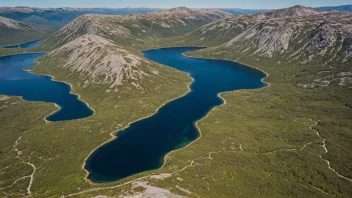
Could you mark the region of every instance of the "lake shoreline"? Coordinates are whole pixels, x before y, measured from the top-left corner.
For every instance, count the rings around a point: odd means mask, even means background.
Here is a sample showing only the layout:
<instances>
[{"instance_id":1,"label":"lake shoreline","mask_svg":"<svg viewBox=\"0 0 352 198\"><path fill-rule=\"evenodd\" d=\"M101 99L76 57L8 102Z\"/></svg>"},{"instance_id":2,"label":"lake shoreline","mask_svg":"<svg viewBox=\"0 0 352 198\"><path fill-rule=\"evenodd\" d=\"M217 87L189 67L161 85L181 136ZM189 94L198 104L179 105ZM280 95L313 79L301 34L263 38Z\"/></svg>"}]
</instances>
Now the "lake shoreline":
<instances>
[{"instance_id":1,"label":"lake shoreline","mask_svg":"<svg viewBox=\"0 0 352 198\"><path fill-rule=\"evenodd\" d=\"M89 116L82 118L79 119L85 119L95 115L96 111L85 101L81 99L81 95L80 95L77 93L75 93L73 88L72 84L69 83L64 81L56 80L54 76L49 74L43 74L37 73L34 71L30 69L24 69L24 70L36 75L48 77L50 77L52 81L57 82L63 83L69 86L70 87L70 91L69 93L73 95L77 96L77 99L86 104L87 107L93 111L93 114ZM46 118L54 114L60 110L61 108L60 106L56 104L59 108L59 110L52 113L44 118L45 121L50 123L51 122L53 121L46 120ZM34 67L41 63L40 62L36 60L34 62L38 63L37 64L30 67ZM68 121L70 120L65 120Z\"/></svg>"},{"instance_id":2,"label":"lake shoreline","mask_svg":"<svg viewBox=\"0 0 352 198\"><path fill-rule=\"evenodd\" d=\"M163 104L158 108L150 115L140 118L129 123L128 124L127 126L123 128L118 130L119 131L114 131L110 133L111 138L105 142L96 147L93 151L91 151L84 161L84 165L83 163L82 168L86 173L86 175L85 180L89 183L94 185L98 185L103 183L105 184L110 183L114 183L119 181L105 182L95 182L87 178L91 172L84 168L89 157L98 149L104 145L118 138L118 133L128 128L132 124L144 119L151 117L157 113L160 109L169 103L182 97L188 94L192 91L190 87L193 82L195 81L194 78L191 77L189 73L188 72L188 76L191 78L191 82L187 85L188 89L187 92L182 95L172 99L168 101Z\"/></svg>"},{"instance_id":3,"label":"lake shoreline","mask_svg":"<svg viewBox=\"0 0 352 198\"><path fill-rule=\"evenodd\" d=\"M31 47L27 48L29 47L22 48L24 47L20 47L21 45L25 45L32 42L37 42L39 43L35 46L32 46L35 47L39 45L41 40L35 39L37 40L31 40L24 43L14 44L1 46L2 48L9 49L26 49L33 48ZM12 46L19 46L19 47L16 48Z\"/></svg>"},{"instance_id":4,"label":"lake shoreline","mask_svg":"<svg viewBox=\"0 0 352 198\"><path fill-rule=\"evenodd\" d=\"M114 140L118 137L118 133L126 129L132 124L144 119L152 116L158 112L158 110L175 99L174 99L167 102L158 108L152 115L141 118L134 121L130 123L122 129L115 131L110 134L113 137L107 141L103 143L93 150L85 160L84 164L82 165L82 169L87 173L85 180L91 184L96 185L116 183L126 178L119 179L115 181L108 181L96 182L87 178L91 172L86 169L85 167L90 156L98 149L102 146ZM227 104L226 99L220 95L225 92L221 92L217 94L218 98L222 100L222 103L213 107L207 114L195 122L194 125L197 129L198 137L186 145L180 148L172 150L166 154L163 158L163 162L160 168L155 169L147 170L128 176L128 177L132 176L146 172L160 169L164 167L166 163L165 164L167 157L175 151L185 148L191 145L202 137L201 131L198 125L198 123L207 117L215 108L220 107ZM182 56L199 59L210 60L228 61L248 67L252 68L266 75L262 78L260 80L265 86L258 88L248 89L251 90L265 88L271 85L263 81L270 75L265 72L257 68L247 65L230 60L221 59L217 59L203 58L189 56L184 53L188 52L182 53ZM181 47L154 48L141 51L141 53L151 50L165 49L194 47L195 46L189 46L185 47L179 46ZM190 89L190 85L196 80L191 77L194 80L188 85L189 91L183 95L176 98L180 98L192 92L192 89ZM241 89L239 90L228 91L230 92L237 91L242 91L246 89ZM201 48L196 50L199 50L207 47L195 47L196 48ZM162 65L174 68L174 67L168 65L162 64ZM179 69L179 71L186 72ZM155 61L148 58L150 60L155 62ZM186 73L190 76L189 72Z\"/></svg>"},{"instance_id":5,"label":"lake shoreline","mask_svg":"<svg viewBox=\"0 0 352 198\"><path fill-rule=\"evenodd\" d=\"M242 65L255 69L256 69L266 74L266 77L262 78L261 81L268 85L263 87L254 89L245 89L230 91L226 91L229 92L234 92L250 90L258 90L270 87L271 85L270 83L266 82L265 83L265 79L269 77L269 74L266 72L256 67L252 66L239 62L234 61L229 59L220 59L210 58L196 57L189 55L185 54L189 52L184 52L186 53L182 53L183 56L193 58L209 60L214 60L223 61L223 60L241 64ZM195 142L199 140L202 136L202 134L198 124L200 122L204 119L208 117L211 112L217 108L221 107L227 104L227 102L225 98L220 95L227 92L221 92L217 95L221 100L222 98L223 102L221 105L213 107L205 116L197 121L196 121L195 125L199 133L199 137L184 147L177 149L174 150L168 153L164 158L164 163L169 155L176 151L186 148L189 146L190 146ZM166 48L156 48L159 49L168 49ZM163 168L165 164L165 162L162 167L159 168ZM202 48L208 48L206 47L199 47ZM197 47L195 46L189 46L192 47ZM178 48L183 48L181 47L175 47ZM169 47L172 48L174 47Z\"/></svg>"},{"instance_id":6,"label":"lake shoreline","mask_svg":"<svg viewBox=\"0 0 352 198\"><path fill-rule=\"evenodd\" d=\"M37 76L50 77L50 81L54 82L63 83L64 85L69 87L69 94L74 95L79 101L84 103L92 112L92 115L77 119L83 119L91 116L95 114L95 110L94 109L90 107L88 103L80 99L80 95L78 94L73 93L73 88L71 84L63 81L59 81L54 79L54 77L55 76L36 73L32 70L29 68L34 67L41 63L37 60L40 58L46 55L48 53L44 52L25 52L21 53L13 54L8 55L0 56L0 58L15 57L15 56L28 55L36 55L40 56L32 60L34 64L21 69L21 70L32 74L32 75ZM24 101L41 102L54 104L57 108L57 110L51 113L43 118L45 123L66 121L75 120L75 119L60 120L56 121L51 121L47 119L49 117L60 111L62 107L54 102L47 101L41 100L30 100L24 99L25 95L21 96L20 94L16 95L8 95L6 96L13 97L19 97ZM2 94L5 95L7 94Z\"/></svg>"},{"instance_id":7,"label":"lake shoreline","mask_svg":"<svg viewBox=\"0 0 352 198\"><path fill-rule=\"evenodd\" d=\"M116 131L110 133L111 138L99 145L93 150L89 154L85 159L83 164L81 168L86 172L85 180L91 184L114 183L119 181L103 182L95 182L87 178L91 172L85 168L88 158L98 149L102 146L110 142L118 137L118 133L128 128L132 124L144 119L151 117L156 114L159 110L167 104L192 92L191 84L195 82L195 79L191 77L189 72L186 72L191 79L191 81L188 85L188 91L182 95L172 99L168 101L163 104L158 108L150 115L138 119L131 122L125 127ZM167 159L167 157L175 151L185 148L191 145L202 137L201 131L198 125L198 123L207 117L213 110L227 104L226 99L221 96L221 94L226 92L221 92L217 94L217 97L223 101L222 104L215 106L203 117L196 121L194 125L197 129L199 136L194 140L185 146L171 151L164 156L162 166L156 170L163 168ZM70 87L70 92L68 93L75 95L79 100L87 105L87 107L93 111L93 114L85 118L91 117L96 113L94 109L86 102L82 100L80 95L74 92L73 85L64 81L56 80L54 76L49 74L44 74L36 73L32 70L26 68L22 70L32 73L36 75L50 77L52 81L64 83ZM260 88L250 89L249 90L261 89L263 88L270 87L271 84L264 81L265 79L269 77L269 74L255 67L231 60L223 59L205 58L199 57L195 57L185 54L189 52L185 52L181 54L186 57L194 58L199 59L210 60L229 61L243 65L248 67L253 68L267 75L263 78L261 78L261 82L263 82L266 86ZM37 54L41 53L48 54L45 52L26 52L22 53L3 56L2 57L18 55L25 54ZM54 114L59 111L61 107L55 103L54 103L58 108L58 110L45 117L44 120L47 123L51 123L46 118ZM156 49L184 48L186 48L185 47L180 47L153 48ZM36 59L33 61L37 64L30 67L34 67L41 63ZM246 89L227 91L229 92L242 91ZM137 173L135 174L140 174L144 172L151 171L153 170L147 170L142 172ZM207 47L199 47L198 51ZM161 65L171 67L171 66L161 64ZM144 50L141 52L148 51L150 50ZM185 72L181 70L177 69L178 71Z\"/></svg>"}]
</instances>

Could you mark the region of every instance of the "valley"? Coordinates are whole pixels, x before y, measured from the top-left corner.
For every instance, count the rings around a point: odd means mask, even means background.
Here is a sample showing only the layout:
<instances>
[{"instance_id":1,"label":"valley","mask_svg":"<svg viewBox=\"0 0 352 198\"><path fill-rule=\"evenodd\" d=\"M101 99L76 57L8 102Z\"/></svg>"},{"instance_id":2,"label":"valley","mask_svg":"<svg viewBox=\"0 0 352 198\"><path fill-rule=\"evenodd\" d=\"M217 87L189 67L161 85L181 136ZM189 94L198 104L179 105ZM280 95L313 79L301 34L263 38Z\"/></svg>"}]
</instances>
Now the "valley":
<instances>
[{"instance_id":1,"label":"valley","mask_svg":"<svg viewBox=\"0 0 352 198\"><path fill-rule=\"evenodd\" d=\"M10 45L22 43L32 40L35 40L44 38L48 33L48 31L44 29L35 27L28 24L0 16L0 46Z\"/></svg>"},{"instance_id":2,"label":"valley","mask_svg":"<svg viewBox=\"0 0 352 198\"><path fill-rule=\"evenodd\" d=\"M150 13L124 16L86 15L77 18L41 41L41 46L28 49L1 49L0 54L28 52L49 52L46 56L38 58L39 64L29 69L34 73L54 76L56 80L72 84L73 92L95 110L95 114L85 119L45 123L43 118L58 109L51 103L24 101L16 97L0 96L0 117L2 141L0 147L0 196L17 197L29 196L36 197L97 197L106 196L139 197L152 195L184 197L351 197L352 171L350 150L351 144L351 61L351 13L328 12L301 6L295 6L291 8L249 15L234 15L213 9L199 9L177 8ZM190 95L189 87L197 86L197 78L184 72L184 68L169 68L178 60L166 59L168 53L157 55L165 59L156 60L147 56L150 48L198 46L207 48L185 53L186 57L176 55L186 68L206 59L228 60L259 69L269 75L263 80L271 86L261 89L236 91L232 88L219 91L224 104L213 109L196 124L201 136L186 147L180 146L166 156L162 167L131 175L109 183L96 183L86 180L88 174L84 169L85 163L91 153L112 140L123 129L121 136L146 119L151 119L171 101L176 102L184 96ZM198 85L206 91L211 91L213 86L210 82ZM209 76L216 84L222 82L213 70L214 74ZM227 72L231 80L242 78L232 76ZM225 85L240 85L231 81Z\"/></svg>"}]
</instances>

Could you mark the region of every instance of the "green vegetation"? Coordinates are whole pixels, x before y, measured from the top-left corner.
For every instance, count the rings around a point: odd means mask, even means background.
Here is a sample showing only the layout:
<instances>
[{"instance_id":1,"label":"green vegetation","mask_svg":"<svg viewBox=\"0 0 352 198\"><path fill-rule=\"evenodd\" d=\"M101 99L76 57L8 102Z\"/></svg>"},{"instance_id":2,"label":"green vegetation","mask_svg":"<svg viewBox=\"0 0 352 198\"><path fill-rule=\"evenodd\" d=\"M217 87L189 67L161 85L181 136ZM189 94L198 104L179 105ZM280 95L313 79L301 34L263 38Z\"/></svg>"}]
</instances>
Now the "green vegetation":
<instances>
[{"instance_id":1,"label":"green vegetation","mask_svg":"<svg viewBox=\"0 0 352 198\"><path fill-rule=\"evenodd\" d=\"M173 173L171 177L161 180L148 178L149 184L168 189L177 194L192 197L330 197L348 197L352 196L351 183L351 172L352 166L349 151L352 140L351 131L352 126L350 121L352 118L350 97L352 90L347 86L341 86L336 82L327 87L315 88L304 88L297 85L304 82L309 82L316 77L311 75L327 70L329 66L313 65L295 65L285 62L278 63L278 57L274 59L270 58L243 56L240 61L258 68L271 74L265 81L272 85L263 89L221 93L227 104L216 108L205 118L198 123L202 136L189 146L168 155L165 166L152 174ZM190 53L189 55L200 57L224 59L234 59L238 56L232 52L224 53L220 56L215 52L223 49L209 48ZM99 190L89 193L83 193L82 197L105 194L110 196L121 194L132 187L127 186L111 190ZM333 170L329 169L325 159L329 161L333 169L346 178L339 177ZM345 70L350 64L340 65L340 69L337 73ZM193 193L186 193L176 187L176 185ZM185 167L182 172L172 173ZM327 149L327 154L323 146Z\"/></svg>"},{"instance_id":2,"label":"green vegetation","mask_svg":"<svg viewBox=\"0 0 352 198\"><path fill-rule=\"evenodd\" d=\"M32 29L28 28L28 30L22 30L0 27L0 46L4 46L9 45L24 43L29 41L42 39L43 38L48 35L48 30L44 29L36 29L32 27ZM24 25L21 22L20 25Z\"/></svg>"},{"instance_id":3,"label":"green vegetation","mask_svg":"<svg viewBox=\"0 0 352 198\"><path fill-rule=\"evenodd\" d=\"M52 104L25 102L16 100L17 105L10 105L14 99L0 100L5 105L1 105L1 126L7 126L5 130L1 130L1 137L9 136L4 143L7 146L1 146L1 169L11 164L17 164L16 161L28 160L35 165L37 169L34 177L34 181L31 191L42 197L56 196L63 193L75 192L79 188L89 188L89 184L84 181L85 173L81 168L86 158L93 149L111 138L109 134L113 133L139 118L151 115L156 109L166 102L187 92L187 85L190 81L187 75L165 66L154 65L165 73L164 79L152 79L144 84L149 88L144 92L125 86L116 94L107 93L100 87L81 87L79 82L67 80L68 75L63 72L58 73L54 70L50 70L55 63L43 58L38 66L32 68L36 73L56 74L54 79L65 80L73 85L75 93L79 93L84 100L96 111L95 115L85 119L65 122L45 123L43 118L57 108ZM12 166L1 171L1 177L7 181L0 184L2 195L11 195L12 189L9 185L21 176L27 175L33 170L26 164L20 164L25 167L19 171L18 167ZM14 158L16 153L12 148L19 137L22 137L17 147L22 153L20 158ZM27 188L29 182L24 182L22 188ZM18 131L16 135L12 134L14 130ZM12 171L13 175L9 176Z\"/></svg>"},{"instance_id":4,"label":"green vegetation","mask_svg":"<svg viewBox=\"0 0 352 198\"><path fill-rule=\"evenodd\" d=\"M304 63L309 54L304 54L293 61L288 59L289 55L273 53L272 57L263 56L259 53L255 54L256 48L246 43L240 43L227 48L219 46L228 39L241 33L238 28L233 28L225 39L210 41L218 33L210 30L209 35L200 36L196 31L184 36L166 39L143 41L137 47L127 46L130 40L120 45L136 54L141 49L187 45L201 45L216 46L190 53L191 56L233 60L261 69L270 75L264 80L272 86L257 90L245 90L220 94L226 101L226 105L215 108L208 116L197 123L202 136L188 147L172 152L167 156L165 165L161 169L138 174L115 183L103 184L92 184L84 181L86 174L81 168L86 158L92 150L109 139L109 134L127 126L131 122L152 114L159 107L166 102L185 93L191 80L187 75L170 68L156 64L152 66L165 73L164 78L145 78L142 83L147 90L143 92L127 84L120 87L117 93L108 93L104 87L96 85L85 87L76 74L57 68L58 62L46 57L40 59L40 64L32 69L35 73L55 75L55 79L72 84L74 93L78 93L96 112L92 117L79 120L45 124L43 118L56 109L53 104L24 102L16 98L0 98L0 134L5 141L0 142L0 196L20 197L28 194L28 186L34 169L28 162L35 165L34 183L30 188L33 197L56 197L81 192L74 197L93 197L99 195L116 196L144 191L141 187L133 188L131 181L142 177L151 185L166 189L176 194L193 197L351 197L352 159L350 152L352 142L351 83L342 84L341 73L351 71L351 60L345 62L332 57L339 43L343 49L337 56L343 58L342 52L348 52L352 39L340 40L327 51L330 56L316 56L312 62ZM304 43L297 42L312 35L311 30L298 34L290 45L290 49L300 49ZM150 176L169 172L171 175L162 179ZM9 53L14 51L4 50L0 52ZM199 41L204 37L206 42ZM17 158L18 151L22 152Z\"/></svg>"},{"instance_id":5,"label":"green vegetation","mask_svg":"<svg viewBox=\"0 0 352 198\"><path fill-rule=\"evenodd\" d=\"M1 48L0 46L0 56L12 55L14 54L25 53L26 51L26 49L22 49L18 48L19 49L9 48Z\"/></svg>"},{"instance_id":6,"label":"green vegetation","mask_svg":"<svg viewBox=\"0 0 352 198\"><path fill-rule=\"evenodd\" d=\"M47 33L29 32L10 31L3 31L1 28L0 31L0 46L2 46L14 44L24 43L28 41L41 39L47 35Z\"/></svg>"},{"instance_id":7,"label":"green vegetation","mask_svg":"<svg viewBox=\"0 0 352 198\"><path fill-rule=\"evenodd\" d=\"M41 39L45 37L47 34L48 33L42 32L41 33L35 32L8 31L3 31L1 28L0 30L0 46L4 46L8 45L24 43L28 41Z\"/></svg>"}]
</instances>

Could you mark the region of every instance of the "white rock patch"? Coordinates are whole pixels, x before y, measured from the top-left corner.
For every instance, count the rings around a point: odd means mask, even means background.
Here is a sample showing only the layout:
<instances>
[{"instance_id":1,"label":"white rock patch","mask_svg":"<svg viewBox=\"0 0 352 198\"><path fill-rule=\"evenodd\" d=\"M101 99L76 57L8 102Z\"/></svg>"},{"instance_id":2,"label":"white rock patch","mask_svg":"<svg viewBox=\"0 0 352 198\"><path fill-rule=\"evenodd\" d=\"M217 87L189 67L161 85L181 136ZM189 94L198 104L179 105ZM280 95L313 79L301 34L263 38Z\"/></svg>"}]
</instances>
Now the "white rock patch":
<instances>
[{"instance_id":1,"label":"white rock patch","mask_svg":"<svg viewBox=\"0 0 352 198\"><path fill-rule=\"evenodd\" d=\"M72 72L77 73L85 80L85 86L90 84L107 85L112 89L119 85L123 84L122 80L128 80L128 79L137 81L145 76L150 75L139 68L144 64L148 64L149 62L138 56L130 53L127 51L114 44L108 40L99 36L88 34L89 35L84 35L68 43L48 54L50 57L59 57L61 64L57 66L59 67L67 69ZM139 86L136 83L135 86Z\"/></svg>"}]
</instances>

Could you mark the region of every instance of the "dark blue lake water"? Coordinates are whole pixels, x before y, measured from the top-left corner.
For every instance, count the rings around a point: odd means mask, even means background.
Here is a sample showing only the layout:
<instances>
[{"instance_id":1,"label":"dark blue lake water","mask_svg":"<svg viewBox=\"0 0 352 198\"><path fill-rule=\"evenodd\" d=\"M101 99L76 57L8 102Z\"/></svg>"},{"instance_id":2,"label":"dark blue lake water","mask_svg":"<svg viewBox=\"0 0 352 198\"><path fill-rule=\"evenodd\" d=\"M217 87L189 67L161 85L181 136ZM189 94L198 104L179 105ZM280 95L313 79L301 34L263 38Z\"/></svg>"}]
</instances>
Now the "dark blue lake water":
<instances>
[{"instance_id":1,"label":"dark blue lake water","mask_svg":"<svg viewBox=\"0 0 352 198\"><path fill-rule=\"evenodd\" d=\"M40 40L33 40L35 41L31 41L21 44L12 45L4 46L4 48L31 48L39 45L40 44Z\"/></svg>"},{"instance_id":2,"label":"dark blue lake water","mask_svg":"<svg viewBox=\"0 0 352 198\"><path fill-rule=\"evenodd\" d=\"M185 146L199 137L199 133L194 124L203 117L214 107L224 103L217 95L221 92L243 89L254 89L266 86L267 85L260 80L267 76L261 71L229 61L200 59L183 56L182 53L196 50L200 48L184 47L186 48L172 48L151 50L143 52L145 57L159 63L170 66L182 71L188 72L195 80L190 87L192 91L182 97L170 102L161 108L157 113L150 117L131 124L127 129L118 133L117 138L97 149L88 159L85 167L90 173L88 177L95 182L106 182L115 181L144 171L156 169L162 166L165 155L171 151Z\"/></svg>"},{"instance_id":3,"label":"dark blue lake water","mask_svg":"<svg viewBox=\"0 0 352 198\"><path fill-rule=\"evenodd\" d=\"M88 107L85 103L78 99L78 96L70 93L71 88L68 84L60 82L52 81L52 78L48 76L42 76L34 74L24 70L25 68L36 65L34 60L46 54L44 53L29 53L25 54L22 54L0 57L0 94L15 96L22 96L24 100L35 101L42 101L54 103L61 107L61 109L47 117L46 119L50 121L60 121L84 118L93 114L93 110Z\"/></svg>"}]
</instances>

